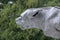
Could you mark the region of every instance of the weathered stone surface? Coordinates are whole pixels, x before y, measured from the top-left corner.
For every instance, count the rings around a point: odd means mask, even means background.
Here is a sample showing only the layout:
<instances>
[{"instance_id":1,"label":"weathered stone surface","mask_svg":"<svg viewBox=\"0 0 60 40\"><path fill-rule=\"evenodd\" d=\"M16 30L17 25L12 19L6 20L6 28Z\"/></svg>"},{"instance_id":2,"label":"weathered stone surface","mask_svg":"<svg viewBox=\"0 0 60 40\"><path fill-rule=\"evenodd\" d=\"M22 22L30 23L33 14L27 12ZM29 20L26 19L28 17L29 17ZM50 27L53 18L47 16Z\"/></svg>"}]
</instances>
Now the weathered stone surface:
<instances>
[{"instance_id":1,"label":"weathered stone surface","mask_svg":"<svg viewBox=\"0 0 60 40\"><path fill-rule=\"evenodd\" d=\"M24 29L33 28L37 28L43 30L44 35L48 36L49 37L56 38L60 38L60 8L58 7L45 7L41 8L34 8L28 9L24 12L22 13L20 17L16 18L16 23L22 27L20 27L23 31Z\"/></svg>"}]
</instances>

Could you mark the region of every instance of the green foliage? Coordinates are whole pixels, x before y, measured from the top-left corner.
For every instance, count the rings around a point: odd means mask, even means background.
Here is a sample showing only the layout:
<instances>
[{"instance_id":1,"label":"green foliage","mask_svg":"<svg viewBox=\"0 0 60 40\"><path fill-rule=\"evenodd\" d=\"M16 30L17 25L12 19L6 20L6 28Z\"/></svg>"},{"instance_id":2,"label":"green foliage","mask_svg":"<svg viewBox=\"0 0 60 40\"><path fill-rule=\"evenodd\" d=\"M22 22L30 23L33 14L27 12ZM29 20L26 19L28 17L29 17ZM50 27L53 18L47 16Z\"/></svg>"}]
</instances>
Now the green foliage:
<instances>
[{"instance_id":1,"label":"green foliage","mask_svg":"<svg viewBox=\"0 0 60 40\"><path fill-rule=\"evenodd\" d=\"M58 39L54 39L49 37L44 36L43 32L41 30L37 29L36 28L32 29L21 30L19 26L17 24L16 26L15 19L16 18L19 16L20 16L21 13L25 10L29 8L36 8L40 7L53 6L60 6L60 0L0 0L0 1L4 3L3 5L0 5L0 7L2 10L0 12L0 40L56 40ZM8 1L14 1L14 3L12 4L8 4Z\"/></svg>"}]
</instances>

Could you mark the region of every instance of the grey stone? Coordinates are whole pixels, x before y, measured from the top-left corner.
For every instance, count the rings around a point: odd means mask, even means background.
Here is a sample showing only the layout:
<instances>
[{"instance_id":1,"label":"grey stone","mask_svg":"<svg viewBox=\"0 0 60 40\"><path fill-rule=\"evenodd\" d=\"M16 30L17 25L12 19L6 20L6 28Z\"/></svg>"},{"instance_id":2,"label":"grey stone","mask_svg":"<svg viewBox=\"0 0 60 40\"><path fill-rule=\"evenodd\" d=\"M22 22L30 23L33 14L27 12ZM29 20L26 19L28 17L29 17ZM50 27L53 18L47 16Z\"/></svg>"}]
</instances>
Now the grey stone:
<instances>
[{"instance_id":1,"label":"grey stone","mask_svg":"<svg viewBox=\"0 0 60 40\"><path fill-rule=\"evenodd\" d=\"M49 37L56 38L60 38L60 7L45 7L41 8L34 8L28 9L21 14L20 17L16 18L16 22L19 26L20 24L20 27L22 30L32 28L37 28L42 30L44 34L45 35Z\"/></svg>"}]
</instances>

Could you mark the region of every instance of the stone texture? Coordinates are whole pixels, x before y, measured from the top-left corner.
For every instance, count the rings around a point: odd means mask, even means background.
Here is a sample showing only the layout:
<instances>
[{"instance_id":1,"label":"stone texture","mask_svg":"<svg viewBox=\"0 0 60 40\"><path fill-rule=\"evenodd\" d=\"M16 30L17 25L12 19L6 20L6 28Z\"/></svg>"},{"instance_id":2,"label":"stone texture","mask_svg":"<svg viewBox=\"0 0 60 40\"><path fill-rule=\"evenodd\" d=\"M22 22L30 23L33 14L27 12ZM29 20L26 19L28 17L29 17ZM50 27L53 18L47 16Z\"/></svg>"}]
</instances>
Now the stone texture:
<instances>
[{"instance_id":1,"label":"stone texture","mask_svg":"<svg viewBox=\"0 0 60 40\"><path fill-rule=\"evenodd\" d=\"M16 18L16 22L19 26L20 24L20 27L22 30L32 28L37 28L42 30L44 34L45 35L49 37L56 38L60 38L60 8L58 7L44 7L42 8L34 8L28 9L21 14L20 17Z\"/></svg>"}]
</instances>

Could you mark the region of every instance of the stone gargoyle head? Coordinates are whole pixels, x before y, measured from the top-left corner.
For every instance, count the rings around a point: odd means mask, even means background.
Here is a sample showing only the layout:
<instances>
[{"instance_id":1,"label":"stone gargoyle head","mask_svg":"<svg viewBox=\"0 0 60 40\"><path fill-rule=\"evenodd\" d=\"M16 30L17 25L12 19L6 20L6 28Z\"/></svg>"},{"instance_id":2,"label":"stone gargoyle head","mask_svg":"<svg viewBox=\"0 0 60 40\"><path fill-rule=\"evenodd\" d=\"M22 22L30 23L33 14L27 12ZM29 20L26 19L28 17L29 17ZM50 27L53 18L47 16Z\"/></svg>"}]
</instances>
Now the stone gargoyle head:
<instances>
[{"instance_id":1,"label":"stone gargoyle head","mask_svg":"<svg viewBox=\"0 0 60 40\"><path fill-rule=\"evenodd\" d=\"M58 7L44 7L42 8L34 8L28 9L21 14L20 17L16 18L16 22L19 26L20 24L20 27L22 30L32 28L37 28L42 30L44 34L45 35L49 37L56 38L60 38L60 8Z\"/></svg>"}]
</instances>

